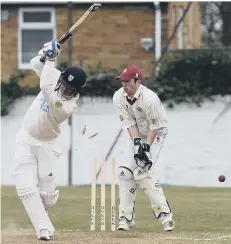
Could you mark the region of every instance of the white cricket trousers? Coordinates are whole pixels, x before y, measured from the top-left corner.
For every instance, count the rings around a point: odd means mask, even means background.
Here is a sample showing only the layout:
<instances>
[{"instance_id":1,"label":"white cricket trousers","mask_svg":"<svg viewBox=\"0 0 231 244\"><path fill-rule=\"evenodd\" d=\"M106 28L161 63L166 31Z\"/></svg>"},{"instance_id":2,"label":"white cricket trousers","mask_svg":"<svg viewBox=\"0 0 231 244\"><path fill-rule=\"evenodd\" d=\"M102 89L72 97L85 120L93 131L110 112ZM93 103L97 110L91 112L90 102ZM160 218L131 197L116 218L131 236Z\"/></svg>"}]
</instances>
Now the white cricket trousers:
<instances>
[{"instance_id":1,"label":"white cricket trousers","mask_svg":"<svg viewBox=\"0 0 231 244\"><path fill-rule=\"evenodd\" d=\"M28 138L21 133L20 132L16 138L16 146L14 158L15 162L15 176L16 190L33 225L37 234L37 236L42 229L48 229L52 235L54 231L54 228L46 212L44 205L40 196L40 192L54 192L56 187L54 176L54 164L57 159L61 154L61 152L55 144L54 142L48 143L35 143L31 144L31 141L26 141L25 138Z\"/></svg>"},{"instance_id":2,"label":"white cricket trousers","mask_svg":"<svg viewBox=\"0 0 231 244\"><path fill-rule=\"evenodd\" d=\"M134 146L132 141L128 144L130 158L121 165L118 170L119 182L119 193L120 197L119 214L119 218L125 218L130 222L134 217L134 209L136 197L136 193L137 183L142 188L147 195L149 199L155 216L158 218L160 217L161 213L166 214L170 214L171 210L166 199L161 186L159 182L154 169L157 160L161 152L167 135L158 135L151 147L152 160L153 164L152 168L147 172L136 177L135 171L137 171L137 165L134 159Z\"/></svg>"}]
</instances>

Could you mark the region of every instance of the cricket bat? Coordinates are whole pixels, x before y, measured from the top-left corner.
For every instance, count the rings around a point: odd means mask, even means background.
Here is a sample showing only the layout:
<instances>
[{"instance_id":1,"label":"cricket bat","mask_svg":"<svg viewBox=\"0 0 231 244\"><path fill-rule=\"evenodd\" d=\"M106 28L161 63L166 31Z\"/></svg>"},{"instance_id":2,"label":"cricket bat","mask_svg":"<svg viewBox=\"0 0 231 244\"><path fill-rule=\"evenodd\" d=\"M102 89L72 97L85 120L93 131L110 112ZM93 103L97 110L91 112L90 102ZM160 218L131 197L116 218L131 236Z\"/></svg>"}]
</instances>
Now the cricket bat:
<instances>
[{"instance_id":1,"label":"cricket bat","mask_svg":"<svg viewBox=\"0 0 231 244\"><path fill-rule=\"evenodd\" d=\"M100 9L101 5L100 3L94 3L82 16L82 17L75 22L58 40L58 44L61 45L63 44L73 36L80 28L82 23L87 19L89 19L89 17L92 17L94 12ZM45 56L42 56L40 59L41 62L44 62L45 60Z\"/></svg>"}]
</instances>

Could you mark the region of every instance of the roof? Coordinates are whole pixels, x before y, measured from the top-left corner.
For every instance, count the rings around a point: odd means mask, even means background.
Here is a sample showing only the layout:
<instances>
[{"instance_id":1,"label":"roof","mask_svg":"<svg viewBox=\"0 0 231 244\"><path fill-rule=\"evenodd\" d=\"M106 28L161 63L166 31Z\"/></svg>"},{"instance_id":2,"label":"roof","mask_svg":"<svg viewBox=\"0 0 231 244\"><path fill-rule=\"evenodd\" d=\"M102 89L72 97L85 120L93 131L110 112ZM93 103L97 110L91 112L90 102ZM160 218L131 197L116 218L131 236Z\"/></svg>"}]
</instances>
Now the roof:
<instances>
[{"instance_id":1,"label":"roof","mask_svg":"<svg viewBox=\"0 0 231 244\"><path fill-rule=\"evenodd\" d=\"M6 2L2 1L1 4L1 9L4 10L9 10L16 9L22 7L45 7L43 6L50 7L63 8L68 6L68 2L43 2L37 3L30 1L32 2L25 2L21 1L20 4L18 1L12 2ZM145 9L154 9L154 5L153 2L147 2L143 1L145 2L117 2L101 2L103 7L103 9L125 9L123 8L130 9L138 8ZM85 9L91 6L91 3L82 2L72 2L72 8L77 8L81 9L81 8ZM168 4L167 2L160 2L162 10L166 9Z\"/></svg>"}]
</instances>

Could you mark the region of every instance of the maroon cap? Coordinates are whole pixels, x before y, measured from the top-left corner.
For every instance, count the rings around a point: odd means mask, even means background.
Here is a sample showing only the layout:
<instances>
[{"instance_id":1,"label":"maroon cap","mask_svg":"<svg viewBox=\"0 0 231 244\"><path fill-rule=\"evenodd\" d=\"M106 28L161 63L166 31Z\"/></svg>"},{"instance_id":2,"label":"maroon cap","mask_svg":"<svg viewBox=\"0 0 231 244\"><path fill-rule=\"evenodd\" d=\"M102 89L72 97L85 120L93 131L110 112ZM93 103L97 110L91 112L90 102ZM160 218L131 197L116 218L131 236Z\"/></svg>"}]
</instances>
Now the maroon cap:
<instances>
[{"instance_id":1,"label":"maroon cap","mask_svg":"<svg viewBox=\"0 0 231 244\"><path fill-rule=\"evenodd\" d=\"M142 80L142 74L139 69L138 69L134 66L130 66L126 68L125 68L121 74L119 74L121 75L115 78L118 79L126 81L131 79L132 78L137 78L141 80Z\"/></svg>"}]
</instances>

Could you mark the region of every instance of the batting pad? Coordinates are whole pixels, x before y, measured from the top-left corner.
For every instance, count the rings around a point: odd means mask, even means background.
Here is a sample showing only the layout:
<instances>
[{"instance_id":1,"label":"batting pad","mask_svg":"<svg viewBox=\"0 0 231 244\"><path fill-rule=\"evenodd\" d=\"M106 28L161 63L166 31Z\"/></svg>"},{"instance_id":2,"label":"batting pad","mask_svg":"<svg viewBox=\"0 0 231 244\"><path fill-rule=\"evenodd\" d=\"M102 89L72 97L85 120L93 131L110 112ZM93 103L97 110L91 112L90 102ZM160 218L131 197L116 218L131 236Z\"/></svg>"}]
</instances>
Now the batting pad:
<instances>
[{"instance_id":1,"label":"batting pad","mask_svg":"<svg viewBox=\"0 0 231 244\"><path fill-rule=\"evenodd\" d=\"M136 182L133 175L132 171L128 168L122 166L118 168L119 178L119 194L120 198L119 213L119 218L125 218L129 221L132 221L134 213L134 207L136 195Z\"/></svg>"},{"instance_id":2,"label":"batting pad","mask_svg":"<svg viewBox=\"0 0 231 244\"><path fill-rule=\"evenodd\" d=\"M30 174L23 173L21 173L16 174L16 188L18 195L20 198L29 217L33 225L37 235L39 234L39 233L42 229L46 229L51 232L51 236L54 232L54 228L47 214L43 204L35 182L31 180Z\"/></svg>"},{"instance_id":3,"label":"batting pad","mask_svg":"<svg viewBox=\"0 0 231 244\"><path fill-rule=\"evenodd\" d=\"M171 210L166 199L161 186L154 172L152 171L143 172L143 170L138 167L134 170L134 176L136 180L144 191L148 197L151 203L152 208L156 218L159 218L161 213L170 214Z\"/></svg>"}]
</instances>

